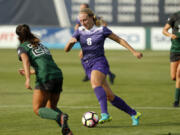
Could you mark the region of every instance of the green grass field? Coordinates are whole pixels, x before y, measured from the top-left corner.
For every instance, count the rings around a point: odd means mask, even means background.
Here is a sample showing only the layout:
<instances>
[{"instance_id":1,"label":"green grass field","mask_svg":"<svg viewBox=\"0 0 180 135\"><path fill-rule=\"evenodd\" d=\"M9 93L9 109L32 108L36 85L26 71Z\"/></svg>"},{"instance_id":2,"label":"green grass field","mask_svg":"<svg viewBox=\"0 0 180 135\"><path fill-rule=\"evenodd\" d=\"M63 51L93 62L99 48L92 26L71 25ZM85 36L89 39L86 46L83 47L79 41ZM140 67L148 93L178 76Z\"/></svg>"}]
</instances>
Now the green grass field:
<instances>
[{"instance_id":1,"label":"green grass field","mask_svg":"<svg viewBox=\"0 0 180 135\"><path fill-rule=\"evenodd\" d=\"M84 72L82 69L78 55L78 51L74 50L69 53L66 53L62 50L50 50L56 62L63 71L64 77L63 93L61 94L61 98L58 105L63 111L68 113L70 116L69 124L75 135L180 135L180 109L172 107L175 83L170 80L169 71L169 52L159 51L154 52L152 51L143 51L144 55L143 59L139 60L126 51L114 51L108 50L106 53L111 69L116 75L115 84L110 86L115 94L121 97L130 105L143 114L140 120L140 125L136 127L131 126L131 121L130 116L115 108L110 104L108 104L109 112L113 118L112 122L106 123L102 125L99 125L95 128L87 128L82 125L81 120L83 113L90 111L94 111L100 114L100 110L99 105L93 91L90 86L89 82L83 82L81 81L84 76ZM35 115L32 110L32 91L25 89L24 82L24 78L18 74L17 70L20 68L22 63L18 61L16 50L11 50L1 49L0 52L0 125L0 135L61 135L61 130L54 121L42 119ZM32 77L32 86L34 86L34 77Z\"/></svg>"}]
</instances>

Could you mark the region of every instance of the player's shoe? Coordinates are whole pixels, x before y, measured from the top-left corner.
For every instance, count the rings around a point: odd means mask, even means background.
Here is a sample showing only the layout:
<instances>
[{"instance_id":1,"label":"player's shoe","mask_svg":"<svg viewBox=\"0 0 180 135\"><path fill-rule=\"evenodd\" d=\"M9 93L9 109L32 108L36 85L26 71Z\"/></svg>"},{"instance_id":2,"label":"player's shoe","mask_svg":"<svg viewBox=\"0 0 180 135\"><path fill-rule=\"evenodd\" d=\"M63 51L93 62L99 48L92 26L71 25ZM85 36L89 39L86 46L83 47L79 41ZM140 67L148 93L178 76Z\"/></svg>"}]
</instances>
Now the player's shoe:
<instances>
[{"instance_id":1,"label":"player's shoe","mask_svg":"<svg viewBox=\"0 0 180 135\"><path fill-rule=\"evenodd\" d=\"M111 73L111 75L109 75L109 80L111 84L114 84L114 80L116 76L115 74Z\"/></svg>"},{"instance_id":2,"label":"player's shoe","mask_svg":"<svg viewBox=\"0 0 180 135\"><path fill-rule=\"evenodd\" d=\"M65 135L73 135L73 134L69 127L67 122L68 120L68 115L66 114L61 114L61 123L60 121L62 129L62 134Z\"/></svg>"},{"instance_id":3,"label":"player's shoe","mask_svg":"<svg viewBox=\"0 0 180 135\"><path fill-rule=\"evenodd\" d=\"M87 75L85 75L82 81L84 82L89 81L89 79Z\"/></svg>"},{"instance_id":4,"label":"player's shoe","mask_svg":"<svg viewBox=\"0 0 180 135\"><path fill-rule=\"evenodd\" d=\"M112 118L109 114L105 113L101 113L101 118L98 123L100 124L104 124L102 123L110 121L112 120Z\"/></svg>"},{"instance_id":5,"label":"player's shoe","mask_svg":"<svg viewBox=\"0 0 180 135\"><path fill-rule=\"evenodd\" d=\"M133 115L131 116L132 120L132 125L135 126L139 125L139 118L140 118L142 114L139 112L137 112L136 115Z\"/></svg>"},{"instance_id":6,"label":"player's shoe","mask_svg":"<svg viewBox=\"0 0 180 135\"><path fill-rule=\"evenodd\" d=\"M174 107L179 107L179 101L175 101L173 104Z\"/></svg>"}]
</instances>

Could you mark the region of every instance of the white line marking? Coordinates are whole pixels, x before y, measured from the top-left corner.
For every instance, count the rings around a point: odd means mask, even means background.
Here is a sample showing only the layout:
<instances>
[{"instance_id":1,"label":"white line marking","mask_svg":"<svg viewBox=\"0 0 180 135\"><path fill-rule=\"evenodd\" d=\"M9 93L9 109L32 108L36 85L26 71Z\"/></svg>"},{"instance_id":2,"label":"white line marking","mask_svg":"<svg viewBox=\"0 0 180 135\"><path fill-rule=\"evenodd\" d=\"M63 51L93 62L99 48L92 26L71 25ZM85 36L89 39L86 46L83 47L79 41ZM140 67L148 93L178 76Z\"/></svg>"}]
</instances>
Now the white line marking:
<instances>
[{"instance_id":1,"label":"white line marking","mask_svg":"<svg viewBox=\"0 0 180 135\"><path fill-rule=\"evenodd\" d=\"M180 108L168 107L132 107L139 110L180 110ZM94 109L92 108L97 109L101 107L97 106L57 106L60 108L75 109ZM0 105L0 108L30 108L33 106L29 104L27 105ZM107 107L109 108L113 108L113 106L109 106L111 107Z\"/></svg>"}]
</instances>

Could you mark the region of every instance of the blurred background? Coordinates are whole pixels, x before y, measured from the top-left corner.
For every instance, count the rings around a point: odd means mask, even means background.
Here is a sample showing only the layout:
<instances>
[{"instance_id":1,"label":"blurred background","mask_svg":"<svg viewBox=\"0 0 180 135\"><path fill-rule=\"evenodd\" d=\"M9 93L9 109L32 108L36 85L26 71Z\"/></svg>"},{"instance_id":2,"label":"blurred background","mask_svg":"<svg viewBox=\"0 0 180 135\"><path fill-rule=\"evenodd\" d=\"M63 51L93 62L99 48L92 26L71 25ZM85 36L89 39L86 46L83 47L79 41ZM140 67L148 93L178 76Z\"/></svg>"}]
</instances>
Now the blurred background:
<instances>
[{"instance_id":1,"label":"blurred background","mask_svg":"<svg viewBox=\"0 0 180 135\"><path fill-rule=\"evenodd\" d=\"M64 46L72 35L79 10L80 4L85 3L89 4L91 9L99 16L103 18L107 22L108 26L112 31L128 41L135 49L146 50L144 49L155 50L169 50L170 46L170 39L162 35L162 28L166 22L169 16L173 13L180 10L180 0L30 0L0 0L0 48L17 48L18 42L16 36L14 32L17 25L26 23L30 25L34 33L37 34L47 47L52 48L64 48ZM113 42L107 39L105 46L106 49L124 49ZM79 45L77 45L73 48L79 48Z\"/></svg>"}]
</instances>

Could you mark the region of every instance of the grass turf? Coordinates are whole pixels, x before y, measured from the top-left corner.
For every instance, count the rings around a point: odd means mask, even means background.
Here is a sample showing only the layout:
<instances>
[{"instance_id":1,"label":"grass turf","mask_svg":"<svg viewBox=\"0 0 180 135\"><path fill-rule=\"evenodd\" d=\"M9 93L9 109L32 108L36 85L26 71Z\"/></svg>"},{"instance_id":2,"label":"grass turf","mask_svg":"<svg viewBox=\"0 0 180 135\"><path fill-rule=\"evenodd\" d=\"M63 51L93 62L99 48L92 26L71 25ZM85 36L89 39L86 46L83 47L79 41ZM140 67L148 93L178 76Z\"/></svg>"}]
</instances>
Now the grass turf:
<instances>
[{"instance_id":1,"label":"grass turf","mask_svg":"<svg viewBox=\"0 0 180 135\"><path fill-rule=\"evenodd\" d=\"M175 85L173 81L170 80L169 71L169 52L161 51L144 51L144 59L138 60L127 51L114 51L110 50L106 51L107 58L111 67L111 71L116 74L115 84L110 86L114 93L122 98L131 106L142 113L142 117L140 120L140 125L136 127L131 126L131 120L129 116L123 112L115 108L110 104L108 104L109 112L113 118L112 122L106 123L93 128L87 128L82 125L81 120L83 113L90 111L94 111L100 114L100 110L99 105L89 82L82 82L82 78L84 77L84 73L78 57L78 50L73 50L69 53L66 53L62 50L50 50L56 62L63 72L64 76L63 92L58 106L65 112L67 112L70 116L69 124L72 130L75 135L171 135L180 135L180 109L172 107L174 95L174 89ZM22 67L22 63L18 61L16 50L0 49L0 64L1 62L0 71L0 135L7 135L60 135L61 130L54 121L42 119L35 115L32 110L32 91L25 89L24 82L24 78L18 74L17 70ZM32 86L34 86L34 81L35 77L32 77Z\"/></svg>"}]
</instances>

